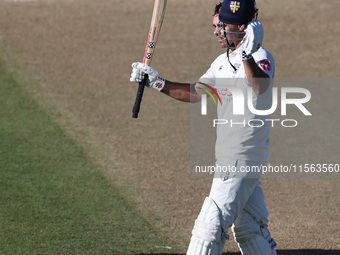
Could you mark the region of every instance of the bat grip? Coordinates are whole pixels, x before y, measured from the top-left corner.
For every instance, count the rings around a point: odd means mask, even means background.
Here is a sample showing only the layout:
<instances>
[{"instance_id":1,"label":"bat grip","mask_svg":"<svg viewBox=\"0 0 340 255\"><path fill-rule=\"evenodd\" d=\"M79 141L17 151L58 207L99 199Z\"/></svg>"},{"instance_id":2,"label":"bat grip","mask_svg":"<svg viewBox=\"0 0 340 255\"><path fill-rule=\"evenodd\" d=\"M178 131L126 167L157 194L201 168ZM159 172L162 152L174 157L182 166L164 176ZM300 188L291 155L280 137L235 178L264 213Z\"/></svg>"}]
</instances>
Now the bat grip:
<instances>
[{"instance_id":1,"label":"bat grip","mask_svg":"<svg viewBox=\"0 0 340 255\"><path fill-rule=\"evenodd\" d=\"M132 118L138 118L139 110L140 112L140 107L143 95L146 82L148 78L148 74L145 74L144 78L139 84L139 85L136 97L134 106L132 112Z\"/></svg>"}]
</instances>

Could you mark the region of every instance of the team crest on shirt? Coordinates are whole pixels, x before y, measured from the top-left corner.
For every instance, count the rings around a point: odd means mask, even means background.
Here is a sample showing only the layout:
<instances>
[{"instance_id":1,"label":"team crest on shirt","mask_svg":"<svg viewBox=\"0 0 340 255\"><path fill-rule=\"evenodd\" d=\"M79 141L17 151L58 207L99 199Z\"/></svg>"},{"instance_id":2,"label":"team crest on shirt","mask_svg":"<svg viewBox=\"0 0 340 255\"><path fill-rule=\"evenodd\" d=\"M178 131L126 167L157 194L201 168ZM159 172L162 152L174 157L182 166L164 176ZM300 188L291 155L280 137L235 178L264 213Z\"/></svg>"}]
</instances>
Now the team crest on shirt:
<instances>
[{"instance_id":1,"label":"team crest on shirt","mask_svg":"<svg viewBox=\"0 0 340 255\"><path fill-rule=\"evenodd\" d=\"M259 62L260 67L264 70L269 72L271 71L271 67L270 62L266 59L262 60Z\"/></svg>"},{"instance_id":2,"label":"team crest on shirt","mask_svg":"<svg viewBox=\"0 0 340 255\"><path fill-rule=\"evenodd\" d=\"M220 177L222 181L227 181L228 180L230 176L230 172L228 171L226 172L224 172L220 173Z\"/></svg>"},{"instance_id":3,"label":"team crest on shirt","mask_svg":"<svg viewBox=\"0 0 340 255\"><path fill-rule=\"evenodd\" d=\"M234 76L238 71L241 65L242 64L236 64L233 66L237 69L233 71Z\"/></svg>"}]
</instances>

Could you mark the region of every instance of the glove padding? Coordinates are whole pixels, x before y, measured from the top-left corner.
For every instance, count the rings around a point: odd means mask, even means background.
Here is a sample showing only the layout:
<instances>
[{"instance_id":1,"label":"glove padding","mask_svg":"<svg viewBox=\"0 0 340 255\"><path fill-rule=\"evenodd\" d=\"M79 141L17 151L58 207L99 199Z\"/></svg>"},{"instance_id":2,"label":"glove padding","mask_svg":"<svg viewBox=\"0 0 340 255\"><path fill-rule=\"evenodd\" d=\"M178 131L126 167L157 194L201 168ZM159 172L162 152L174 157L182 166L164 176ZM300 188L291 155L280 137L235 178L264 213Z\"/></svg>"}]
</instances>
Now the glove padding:
<instances>
[{"instance_id":1,"label":"glove padding","mask_svg":"<svg viewBox=\"0 0 340 255\"><path fill-rule=\"evenodd\" d=\"M135 82L140 83L144 78L145 74L148 74L148 78L146 82L146 86L150 88L153 88L159 91L163 89L165 84L165 80L159 77L157 71L151 67L143 63L139 62L134 62L132 65L132 71L130 79L131 82Z\"/></svg>"},{"instance_id":2,"label":"glove padding","mask_svg":"<svg viewBox=\"0 0 340 255\"><path fill-rule=\"evenodd\" d=\"M248 57L257 51L261 46L263 40L264 34L263 26L261 22L258 20L254 20L256 21L251 21L248 25L245 31L246 33L243 39L240 47L240 51L244 56L248 56Z\"/></svg>"}]
</instances>

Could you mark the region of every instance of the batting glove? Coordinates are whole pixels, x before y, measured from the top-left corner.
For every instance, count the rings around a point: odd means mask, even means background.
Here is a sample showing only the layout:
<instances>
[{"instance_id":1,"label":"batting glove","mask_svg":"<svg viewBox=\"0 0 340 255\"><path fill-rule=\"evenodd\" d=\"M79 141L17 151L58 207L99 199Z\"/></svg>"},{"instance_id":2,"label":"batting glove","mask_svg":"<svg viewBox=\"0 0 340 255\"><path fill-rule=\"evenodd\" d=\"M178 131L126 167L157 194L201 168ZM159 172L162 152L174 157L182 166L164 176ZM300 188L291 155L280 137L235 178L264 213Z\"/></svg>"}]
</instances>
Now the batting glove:
<instances>
[{"instance_id":1,"label":"batting glove","mask_svg":"<svg viewBox=\"0 0 340 255\"><path fill-rule=\"evenodd\" d=\"M261 46L263 40L264 34L263 26L261 22L258 20L254 20L256 21L251 21L248 25L245 31L246 33L244 37L240 46L240 51L242 58L242 60L247 60L252 58L252 54L256 52Z\"/></svg>"},{"instance_id":2,"label":"batting glove","mask_svg":"<svg viewBox=\"0 0 340 255\"><path fill-rule=\"evenodd\" d=\"M157 71L151 67L143 63L139 62L134 62L132 65L132 73L130 79L131 82L136 82L140 83L144 78L145 74L148 74L148 78L146 82L146 86L150 88L153 88L159 91L160 91L164 88L165 84L165 80L159 77Z\"/></svg>"}]
</instances>

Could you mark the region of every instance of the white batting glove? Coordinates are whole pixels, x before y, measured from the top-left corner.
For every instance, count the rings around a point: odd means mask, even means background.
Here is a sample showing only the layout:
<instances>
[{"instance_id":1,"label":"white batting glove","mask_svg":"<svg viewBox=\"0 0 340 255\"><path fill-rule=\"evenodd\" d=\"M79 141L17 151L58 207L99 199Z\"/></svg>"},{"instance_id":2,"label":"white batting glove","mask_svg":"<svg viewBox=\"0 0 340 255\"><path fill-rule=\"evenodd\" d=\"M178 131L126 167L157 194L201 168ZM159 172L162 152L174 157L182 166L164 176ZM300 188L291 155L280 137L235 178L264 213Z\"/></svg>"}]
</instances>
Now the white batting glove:
<instances>
[{"instance_id":1,"label":"white batting glove","mask_svg":"<svg viewBox=\"0 0 340 255\"><path fill-rule=\"evenodd\" d=\"M153 88L159 91L160 91L164 88L165 84L165 80L159 77L157 71L151 67L143 63L139 62L134 62L132 65L132 71L130 79L131 82L137 82L137 83L141 82L144 78L145 74L148 74L148 78L146 82L146 86L150 88Z\"/></svg>"},{"instance_id":2,"label":"white batting glove","mask_svg":"<svg viewBox=\"0 0 340 255\"><path fill-rule=\"evenodd\" d=\"M261 46L263 40L264 34L263 26L261 22L258 20L254 20L256 21L251 21L248 25L245 31L246 33L241 43L240 48L240 52L242 56L242 60L247 60L252 58L252 54L256 52Z\"/></svg>"}]
</instances>

